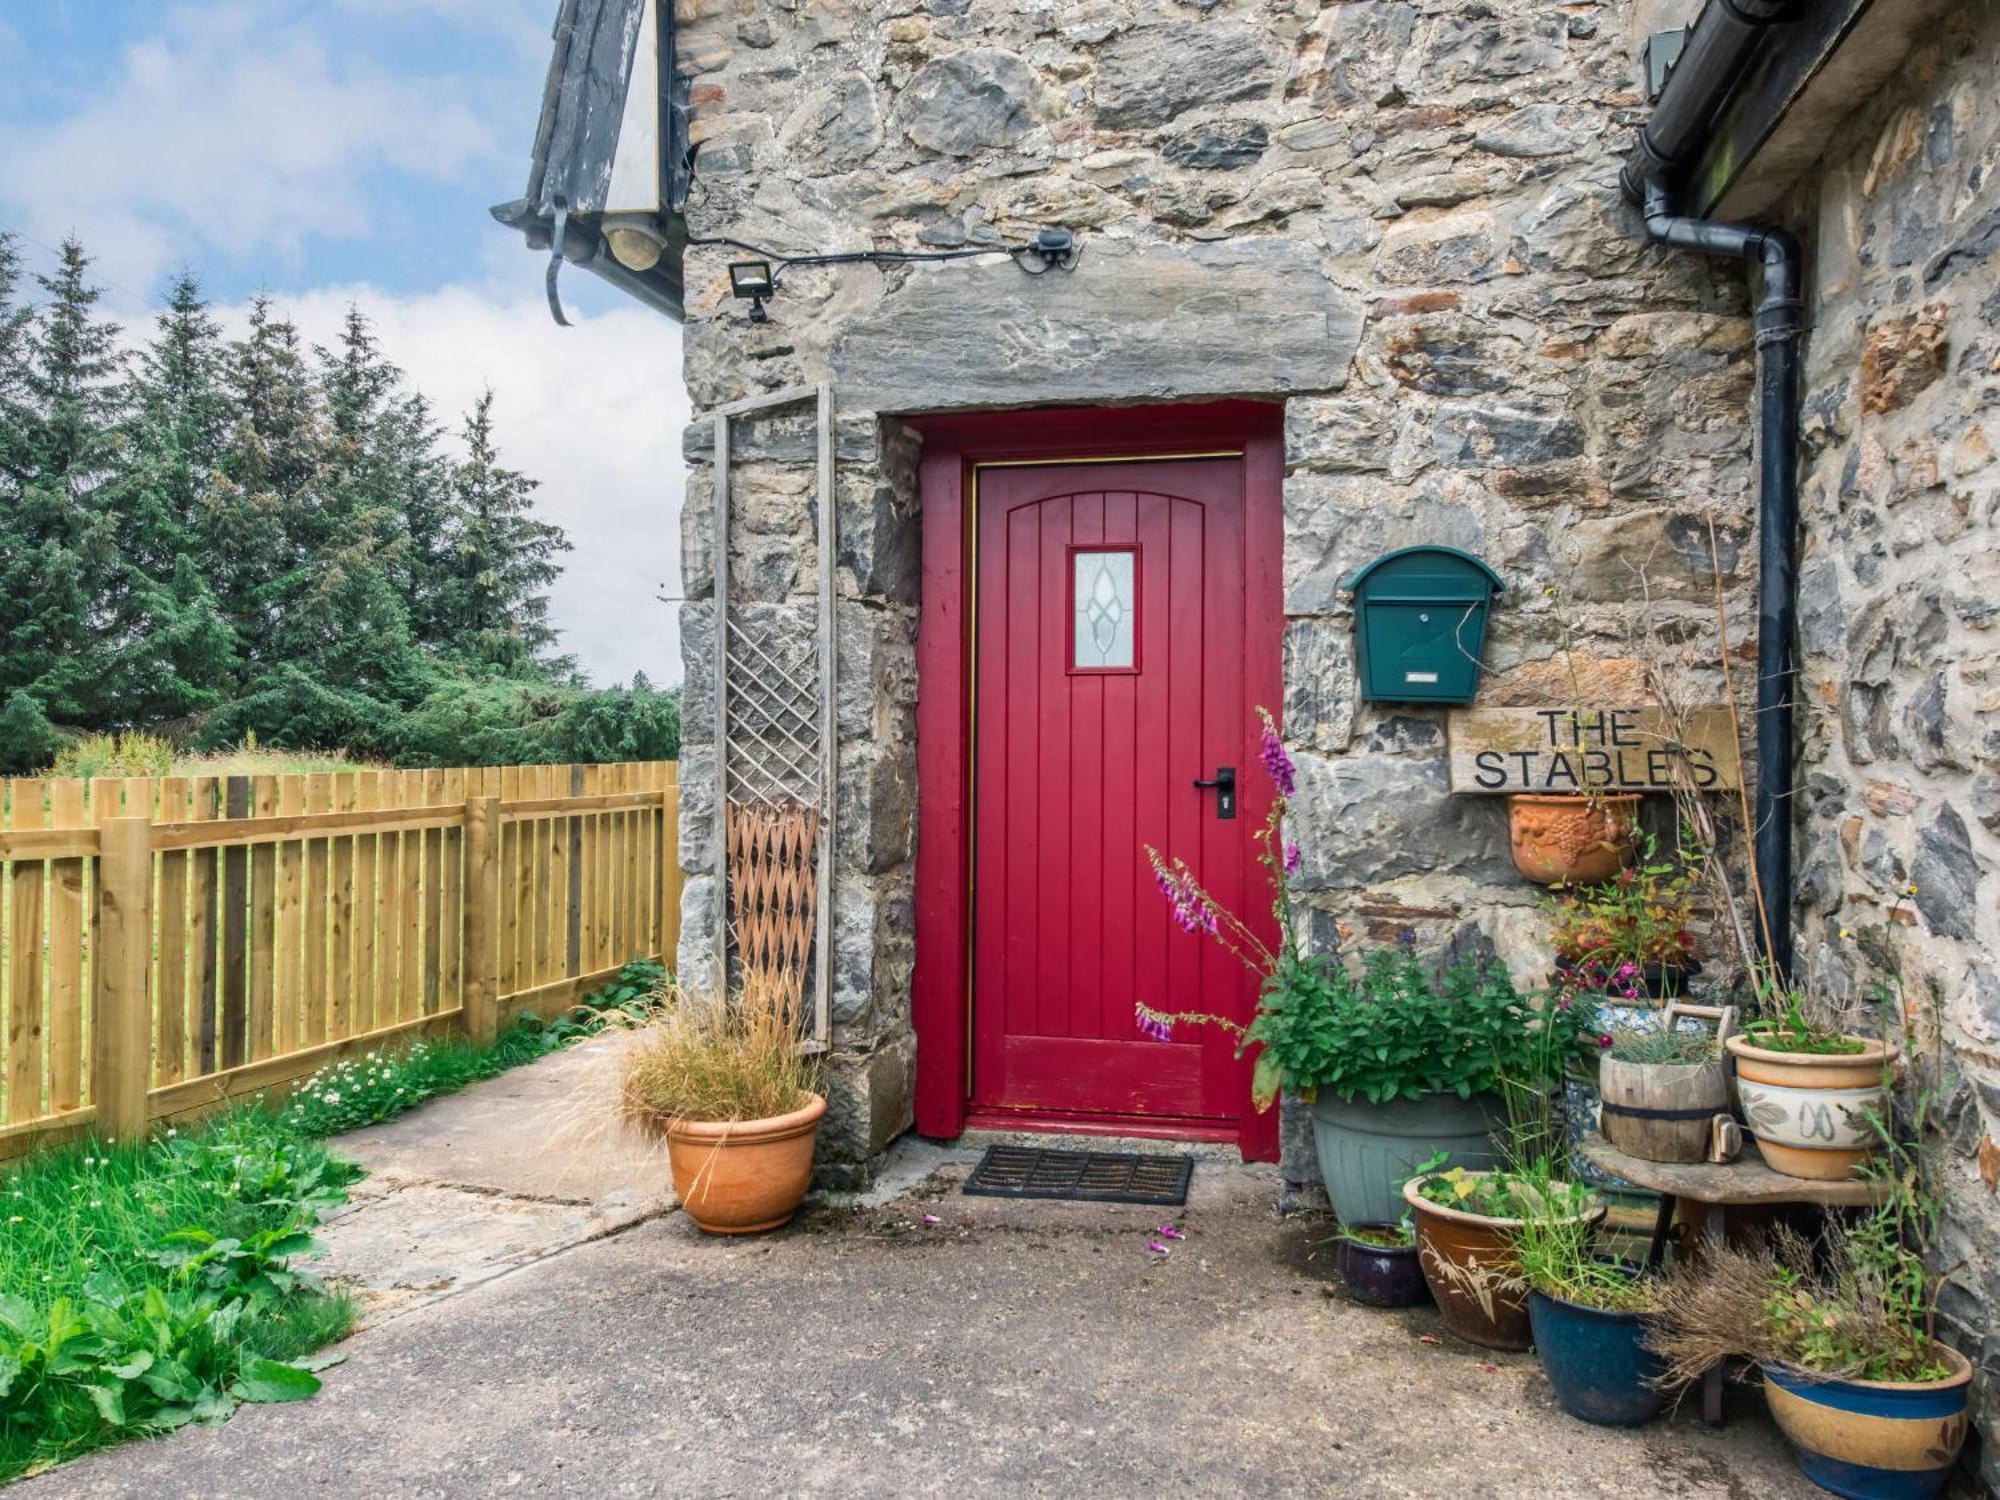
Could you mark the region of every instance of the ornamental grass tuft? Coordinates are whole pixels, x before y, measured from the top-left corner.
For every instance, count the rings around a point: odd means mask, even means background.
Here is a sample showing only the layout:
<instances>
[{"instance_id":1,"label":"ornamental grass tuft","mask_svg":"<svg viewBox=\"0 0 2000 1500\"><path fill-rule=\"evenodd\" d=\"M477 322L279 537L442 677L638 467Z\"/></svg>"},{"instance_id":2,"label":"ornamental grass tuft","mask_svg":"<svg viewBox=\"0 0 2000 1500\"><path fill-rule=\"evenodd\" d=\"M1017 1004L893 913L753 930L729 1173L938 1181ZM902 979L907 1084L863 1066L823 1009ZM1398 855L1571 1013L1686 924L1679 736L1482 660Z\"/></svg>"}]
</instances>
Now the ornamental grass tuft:
<instances>
[{"instance_id":1,"label":"ornamental grass tuft","mask_svg":"<svg viewBox=\"0 0 2000 1500\"><path fill-rule=\"evenodd\" d=\"M633 1039L624 1053L620 1113L625 1123L643 1133L658 1134L677 1121L738 1122L770 1118L799 1109L818 1084L817 1060L801 1052L799 1015L776 985L752 976L734 1002L662 987L642 1018L632 1021Z\"/></svg>"}]
</instances>

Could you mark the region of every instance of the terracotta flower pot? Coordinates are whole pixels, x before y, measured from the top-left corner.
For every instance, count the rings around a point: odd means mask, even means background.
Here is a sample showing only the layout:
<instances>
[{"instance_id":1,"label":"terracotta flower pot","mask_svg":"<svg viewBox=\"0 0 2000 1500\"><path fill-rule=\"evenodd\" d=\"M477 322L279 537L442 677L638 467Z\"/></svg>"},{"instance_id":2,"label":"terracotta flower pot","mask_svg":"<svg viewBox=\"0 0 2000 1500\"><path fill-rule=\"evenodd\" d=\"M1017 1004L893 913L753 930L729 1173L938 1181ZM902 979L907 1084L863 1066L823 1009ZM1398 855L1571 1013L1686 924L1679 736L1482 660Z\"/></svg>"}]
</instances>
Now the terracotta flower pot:
<instances>
[{"instance_id":1,"label":"terracotta flower pot","mask_svg":"<svg viewBox=\"0 0 2000 1500\"><path fill-rule=\"evenodd\" d=\"M1600 796L1517 794L1509 798L1510 838L1513 861L1524 878L1540 883L1596 883L1612 878L1633 856L1638 794Z\"/></svg>"},{"instance_id":2,"label":"terracotta flower pot","mask_svg":"<svg viewBox=\"0 0 2000 1500\"><path fill-rule=\"evenodd\" d=\"M1953 1372L1943 1379L1925 1382L1891 1382L1827 1378L1779 1366L1765 1366L1765 1394L1772 1416L1791 1444L1803 1473L1816 1484L1838 1495L1874 1500L1878 1497L1917 1500L1941 1493L1970 1430L1968 1411L1972 1366L1962 1354L1940 1343L1934 1350Z\"/></svg>"},{"instance_id":3,"label":"terracotta flower pot","mask_svg":"<svg viewBox=\"0 0 2000 1500\"><path fill-rule=\"evenodd\" d=\"M1498 1350L1521 1352L1533 1345L1525 1282L1521 1281L1512 1252L1513 1237L1523 1222L1519 1219L1492 1217L1433 1203L1418 1191L1423 1178L1415 1178L1404 1184L1404 1197L1415 1213L1420 1261L1426 1280L1441 1311L1447 1331L1469 1343ZM1600 1203L1578 1218L1593 1224L1601 1222L1607 1210Z\"/></svg>"},{"instance_id":4,"label":"terracotta flower pot","mask_svg":"<svg viewBox=\"0 0 2000 1500\"><path fill-rule=\"evenodd\" d=\"M670 1171L683 1208L701 1229L712 1234L746 1234L777 1228L796 1213L809 1183L817 1130L827 1108L825 1099L815 1093L798 1111L761 1120L723 1123L679 1122L668 1127Z\"/></svg>"},{"instance_id":5,"label":"terracotta flower pot","mask_svg":"<svg viewBox=\"0 0 2000 1500\"><path fill-rule=\"evenodd\" d=\"M1725 1045L1736 1062L1737 1093L1743 1117L1756 1139L1765 1163L1782 1174L1812 1180L1846 1179L1871 1152L1876 1139L1865 1118L1871 1110L1881 1112L1886 1102L1884 1076L1894 1054L1887 1043L1857 1036L1865 1050L1846 1054L1791 1053L1758 1047L1741 1036L1731 1036Z\"/></svg>"}]
</instances>

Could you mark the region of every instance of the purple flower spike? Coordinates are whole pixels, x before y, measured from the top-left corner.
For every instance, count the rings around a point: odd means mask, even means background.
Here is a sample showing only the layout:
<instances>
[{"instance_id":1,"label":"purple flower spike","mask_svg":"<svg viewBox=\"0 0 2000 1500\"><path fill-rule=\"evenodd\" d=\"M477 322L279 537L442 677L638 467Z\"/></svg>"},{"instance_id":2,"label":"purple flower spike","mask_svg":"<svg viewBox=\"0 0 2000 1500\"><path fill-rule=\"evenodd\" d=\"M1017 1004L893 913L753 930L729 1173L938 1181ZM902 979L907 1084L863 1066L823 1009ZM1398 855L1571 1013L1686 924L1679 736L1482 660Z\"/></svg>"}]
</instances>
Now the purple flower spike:
<instances>
[{"instance_id":1,"label":"purple flower spike","mask_svg":"<svg viewBox=\"0 0 2000 1500\"><path fill-rule=\"evenodd\" d=\"M1284 873L1288 876L1296 876L1302 867L1302 854L1299 846L1296 842L1288 841L1285 846L1283 865Z\"/></svg>"},{"instance_id":2,"label":"purple flower spike","mask_svg":"<svg viewBox=\"0 0 2000 1500\"><path fill-rule=\"evenodd\" d=\"M1296 770L1273 725L1267 718L1263 730L1259 750L1261 764L1282 796L1289 798L1296 792Z\"/></svg>"}]
</instances>

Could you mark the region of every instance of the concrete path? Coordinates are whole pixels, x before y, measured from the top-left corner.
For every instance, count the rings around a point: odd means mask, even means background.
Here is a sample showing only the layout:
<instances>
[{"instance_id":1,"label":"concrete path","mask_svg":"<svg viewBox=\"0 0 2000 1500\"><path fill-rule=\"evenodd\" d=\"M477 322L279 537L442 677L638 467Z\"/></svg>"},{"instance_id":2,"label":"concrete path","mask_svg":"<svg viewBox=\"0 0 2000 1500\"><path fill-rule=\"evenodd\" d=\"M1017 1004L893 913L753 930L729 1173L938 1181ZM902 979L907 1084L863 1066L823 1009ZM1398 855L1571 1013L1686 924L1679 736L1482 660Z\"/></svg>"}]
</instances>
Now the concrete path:
<instances>
[{"instance_id":1,"label":"concrete path","mask_svg":"<svg viewBox=\"0 0 2000 1500\"><path fill-rule=\"evenodd\" d=\"M573 1061L557 1058L352 1140L394 1185L335 1228L336 1255L378 1286L375 1320L309 1404L244 1409L226 1425L100 1453L20 1486L21 1496L440 1497L524 1494L684 1496L1076 1496L1604 1497L1787 1500L1811 1495L1752 1393L1733 1393L1731 1427L1710 1434L1689 1410L1633 1433L1590 1428L1559 1412L1532 1356L1491 1356L1443 1338L1433 1312L1387 1313L1346 1304L1330 1281L1312 1222L1274 1218L1277 1181L1266 1171L1209 1159L1198 1165L1182 1240L1164 1260L1146 1250L1159 1209L967 1199L956 1194L968 1155L912 1142L888 1202L817 1206L786 1232L747 1241L708 1240L663 1203L643 1163L600 1156L566 1193L547 1174L582 1170L545 1152L535 1103Z\"/></svg>"}]
</instances>

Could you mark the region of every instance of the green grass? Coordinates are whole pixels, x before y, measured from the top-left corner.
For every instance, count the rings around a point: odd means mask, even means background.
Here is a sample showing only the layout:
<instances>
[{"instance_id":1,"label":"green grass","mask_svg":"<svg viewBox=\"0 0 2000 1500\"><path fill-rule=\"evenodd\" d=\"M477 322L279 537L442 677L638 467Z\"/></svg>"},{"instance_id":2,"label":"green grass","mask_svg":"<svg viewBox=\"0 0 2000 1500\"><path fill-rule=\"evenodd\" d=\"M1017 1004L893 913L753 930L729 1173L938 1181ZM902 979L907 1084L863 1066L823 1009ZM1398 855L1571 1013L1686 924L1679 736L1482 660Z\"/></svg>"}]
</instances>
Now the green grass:
<instances>
[{"instance_id":1,"label":"green grass","mask_svg":"<svg viewBox=\"0 0 2000 1500\"><path fill-rule=\"evenodd\" d=\"M249 1105L186 1129L168 1128L141 1144L104 1145L89 1139L30 1154L0 1178L0 1484L123 1439L226 1418L239 1402L302 1399L318 1390L314 1352L347 1336L355 1317L349 1297L319 1284L304 1265L320 1250L311 1231L363 1172L326 1149L323 1136L392 1117L422 1102L536 1059L604 1028L607 1012L638 1004L665 978L658 963L641 960L561 1019L525 1018L490 1046L445 1039L355 1059L315 1074L279 1111Z\"/></svg>"},{"instance_id":2,"label":"green grass","mask_svg":"<svg viewBox=\"0 0 2000 1500\"><path fill-rule=\"evenodd\" d=\"M267 1113L248 1107L141 1144L106 1146L89 1139L26 1157L0 1184L0 1482L127 1437L225 1417L242 1400L298 1399L319 1388L316 1376L291 1362L346 1334L354 1313L345 1295L328 1291L292 1264L317 1250L310 1231L361 1173Z\"/></svg>"}]
</instances>

